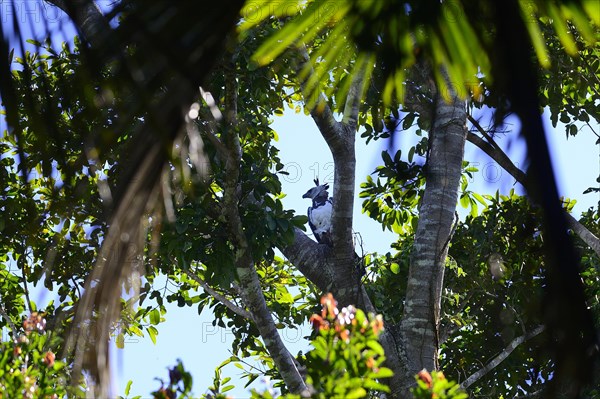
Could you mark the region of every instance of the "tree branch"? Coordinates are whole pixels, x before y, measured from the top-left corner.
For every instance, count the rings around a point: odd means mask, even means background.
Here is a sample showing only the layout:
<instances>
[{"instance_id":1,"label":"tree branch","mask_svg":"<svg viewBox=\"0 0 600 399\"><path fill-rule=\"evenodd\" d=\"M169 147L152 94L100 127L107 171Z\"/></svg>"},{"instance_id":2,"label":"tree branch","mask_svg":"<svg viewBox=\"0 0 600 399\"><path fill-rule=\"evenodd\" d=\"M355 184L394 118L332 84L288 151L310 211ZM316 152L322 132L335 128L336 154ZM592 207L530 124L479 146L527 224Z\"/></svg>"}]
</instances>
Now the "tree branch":
<instances>
[{"instance_id":1,"label":"tree branch","mask_svg":"<svg viewBox=\"0 0 600 399\"><path fill-rule=\"evenodd\" d=\"M582 240L586 244L600 257L600 239L594 235L591 231L580 222L574 218L571 214L565 211L566 220L568 227L574 231Z\"/></svg>"},{"instance_id":2,"label":"tree branch","mask_svg":"<svg viewBox=\"0 0 600 399\"><path fill-rule=\"evenodd\" d=\"M286 385L292 393L301 394L308 390L299 370L295 359L285 346L279 334L267 305L254 264L249 244L245 234L239 211L239 181L240 165L242 153L239 136L236 129L237 121L237 83L232 71L226 71L225 80L226 125L225 130L226 135L222 141L229 151L229 155L225 161L226 176L223 195L223 208L227 224L235 250L235 264L243 299L262 338L265 345Z\"/></svg>"},{"instance_id":3,"label":"tree branch","mask_svg":"<svg viewBox=\"0 0 600 399\"><path fill-rule=\"evenodd\" d=\"M541 397L546 391L545 389L541 389L527 394L516 396L512 399L528 399Z\"/></svg>"},{"instance_id":4,"label":"tree branch","mask_svg":"<svg viewBox=\"0 0 600 399\"><path fill-rule=\"evenodd\" d=\"M233 303L223 295L219 293L212 288L202 279L196 275L185 270L186 275L196 282L210 295L216 299L220 302L230 310L236 314L253 322L253 317L249 312Z\"/></svg>"},{"instance_id":5,"label":"tree branch","mask_svg":"<svg viewBox=\"0 0 600 399\"><path fill-rule=\"evenodd\" d=\"M27 301L27 310L28 308L30 314L33 313L32 304L32 302L30 298L29 291L27 284L27 278L25 270L27 269L23 268L22 271L22 279L23 289L26 301Z\"/></svg>"},{"instance_id":6,"label":"tree branch","mask_svg":"<svg viewBox=\"0 0 600 399\"><path fill-rule=\"evenodd\" d=\"M9 326L11 330L11 336L16 339L16 334L17 330L15 325L10 318L2 305L0 303L0 316L4 318Z\"/></svg>"},{"instance_id":7,"label":"tree branch","mask_svg":"<svg viewBox=\"0 0 600 399\"><path fill-rule=\"evenodd\" d=\"M347 96L340 133L342 140L343 148L332 148L332 154L334 161L334 182L332 226L332 238L337 270L341 271L340 285L345 292L350 288L355 291L359 277L355 274L356 270L352 227L353 223L353 213L355 190L355 175L356 169L355 146L359 108L362 97L364 82L364 73L368 59L358 58L355 74Z\"/></svg>"},{"instance_id":8,"label":"tree branch","mask_svg":"<svg viewBox=\"0 0 600 399\"><path fill-rule=\"evenodd\" d=\"M371 57L362 57L357 60L357 64L354 69L354 77L348 92L344 109L342 123L355 130L357 129L357 124L360 104L362 99L363 90L365 81L364 77L365 75L365 69Z\"/></svg>"},{"instance_id":9,"label":"tree branch","mask_svg":"<svg viewBox=\"0 0 600 399\"><path fill-rule=\"evenodd\" d=\"M539 326L526 334L518 337L511 341L508 346L493 359L481 369L471 375L461 384L461 388L466 389L472 385L485 375L496 367L510 355L519 345L543 332L545 328L544 326Z\"/></svg>"},{"instance_id":10,"label":"tree branch","mask_svg":"<svg viewBox=\"0 0 600 399\"><path fill-rule=\"evenodd\" d=\"M467 140L478 147L495 161L521 184L526 188L527 184L527 177L525 173L516 167L504 152L495 147L472 132L468 132L467 136Z\"/></svg>"},{"instance_id":11,"label":"tree branch","mask_svg":"<svg viewBox=\"0 0 600 399\"><path fill-rule=\"evenodd\" d=\"M356 123L352 121L357 118L362 82L362 78L359 76L353 81L347 102L348 113L347 118L348 123L342 123L335 120L332 112L323 94L317 91L310 93L317 98L315 107L311 110L311 114L321 134L329 146L334 162L333 206L332 227L333 255L336 285L339 291L333 292L340 304L347 305L358 301L359 286L358 282L359 278L354 271L354 251L352 237L352 228L355 178L355 145ZM303 65L298 65L296 69L303 78L300 84L303 94L307 98L307 83L315 73L311 63L309 55L305 47L298 47L298 53Z\"/></svg>"},{"instance_id":12,"label":"tree branch","mask_svg":"<svg viewBox=\"0 0 600 399\"><path fill-rule=\"evenodd\" d=\"M531 188L525 173L515 166L507 155L495 143L491 144L487 142L472 132L468 132L467 140L482 150L519 182L528 192ZM564 213L566 217L567 224L600 258L600 240L588 229L565 210ZM470 121L479 132L486 132L474 118L469 117ZM487 138L490 136L486 134Z\"/></svg>"},{"instance_id":13,"label":"tree branch","mask_svg":"<svg viewBox=\"0 0 600 399\"><path fill-rule=\"evenodd\" d=\"M495 148L501 150L500 146L494 141L493 137L488 134L488 133L481 125L472 115L468 114L467 113L467 118L473 125L482 135L488 142L490 144Z\"/></svg>"},{"instance_id":14,"label":"tree branch","mask_svg":"<svg viewBox=\"0 0 600 399\"><path fill-rule=\"evenodd\" d=\"M334 274L329 259L331 259L331 249L324 245L319 244L310 238L299 229L295 227L294 232L294 241L289 245L277 247L283 254L304 276L319 288L323 292L330 292L334 283Z\"/></svg>"},{"instance_id":15,"label":"tree branch","mask_svg":"<svg viewBox=\"0 0 600 399\"><path fill-rule=\"evenodd\" d=\"M93 0L44 0L48 3L57 7L67 14L73 21L84 37L92 46L97 47L102 44L103 38L110 29L108 22L98 7Z\"/></svg>"}]
</instances>

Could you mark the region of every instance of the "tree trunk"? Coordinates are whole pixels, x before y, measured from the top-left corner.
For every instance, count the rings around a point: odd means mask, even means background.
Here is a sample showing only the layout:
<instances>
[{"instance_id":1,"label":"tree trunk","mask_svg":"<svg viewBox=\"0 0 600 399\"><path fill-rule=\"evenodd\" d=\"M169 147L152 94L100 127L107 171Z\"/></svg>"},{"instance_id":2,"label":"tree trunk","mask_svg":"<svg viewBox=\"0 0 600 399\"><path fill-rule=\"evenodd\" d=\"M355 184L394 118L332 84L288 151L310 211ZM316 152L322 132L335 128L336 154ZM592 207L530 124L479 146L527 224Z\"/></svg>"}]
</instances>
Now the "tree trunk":
<instances>
[{"instance_id":1,"label":"tree trunk","mask_svg":"<svg viewBox=\"0 0 600 399\"><path fill-rule=\"evenodd\" d=\"M445 260L450 239L458 195L466 135L466 106L453 92L451 101L447 102L438 94L435 100L435 108L430 135L430 150L426 170L426 186L420 210L420 214L411 259L403 319L400 326L400 332L408 374L413 375L424 368L428 370L438 369L438 361L440 312Z\"/></svg>"}]
</instances>

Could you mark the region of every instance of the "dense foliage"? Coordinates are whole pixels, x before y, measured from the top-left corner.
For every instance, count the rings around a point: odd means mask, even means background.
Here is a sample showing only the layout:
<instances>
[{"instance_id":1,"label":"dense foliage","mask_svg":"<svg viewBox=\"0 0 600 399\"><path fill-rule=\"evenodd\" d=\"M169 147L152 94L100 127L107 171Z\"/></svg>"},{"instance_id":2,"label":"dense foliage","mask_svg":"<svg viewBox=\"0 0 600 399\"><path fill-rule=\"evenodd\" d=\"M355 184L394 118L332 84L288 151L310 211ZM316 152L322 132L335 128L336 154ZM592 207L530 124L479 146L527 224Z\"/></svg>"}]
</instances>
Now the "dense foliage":
<instances>
[{"instance_id":1,"label":"dense foliage","mask_svg":"<svg viewBox=\"0 0 600 399\"><path fill-rule=\"evenodd\" d=\"M414 235L420 218L419 207L426 187L430 144L428 135L434 115L427 112L436 95L424 85L412 97L411 104L394 105L403 82L419 85L413 66L418 55L397 43L403 62L398 69L386 70L386 56L356 55L352 44L342 41L348 14L368 20L376 15L364 2L351 2L304 32L306 54L323 60L312 73L300 67L303 55L290 47L293 37L280 41L294 26L281 19L252 20L251 27L243 25L238 42L229 42L187 112L186 134L176 141L156 197L164 212L147 209L144 220L148 229L124 257L134 267L121 286L119 319L110 329L120 347L128 335L147 336L156 341L170 304L213 312L215 324L230 329L235 337L231 356L222 366L252 357L262 363L267 372L245 371L248 384L265 375L289 398L298 397L288 391L255 321L247 314L239 273L240 245L225 209L231 206L230 192L235 190L235 206L265 302L278 329L293 328L310 320L318 328L311 337L311 351L296 358L313 397L366 397L389 391L385 381L393 372L384 365L385 354L378 340L382 327L393 329L403 316ZM67 43L57 50L48 43L30 42L37 50L11 58L19 131L7 129L0 140L0 326L11 330L11 341L0 343L0 398L12 398L26 390L35 398L64 397L74 358L60 338L98 322L98 312L86 321L74 318L86 284L108 233L113 196L122 191L115 182L129 174L127 159L144 133L138 130L154 117L138 105L130 87L120 87L115 77L121 66L117 60L90 73L86 45L75 40L72 50ZM476 169L464 160L459 202L470 214L455 223L448 244L439 338L439 372L418 374L414 397L464 398L464 394L443 375L465 384L473 397L510 397L533 394L546 388L555 371L554 362L542 349L556 338L546 334L543 324L545 273L543 220L536 205L515 194L482 195L469 190L468 178ZM331 295L321 300L322 312L317 311L321 291L275 250L291 245L298 229L305 229L306 217L283 207L280 177L285 172L275 144L279 135L271 126L273 115L281 115L285 107L309 113L317 88L329 94L324 102L334 110L342 111L354 68L371 73L374 85L366 85L358 116L359 133L367 142L392 138L399 134L417 134L419 140L407 153L383 151L380 165L362 184L363 211L398 237L388 254L366 254L367 276L361 280L381 317L348 306L338 310ZM600 121L599 44L597 30L582 29L580 13L574 24L556 35L558 21L539 20L547 47L538 56L548 55L552 68L541 70L540 96L555 126L559 120L566 125L568 135L596 133L594 121ZM482 53L492 43L473 41L473 32L462 22L452 34L470 46L453 49L443 38L447 24L436 30L424 19L405 26L426 26L417 41L436 63L448 63L450 76L461 81L480 64L491 69L486 56L461 69L455 63L469 49ZM597 327L600 323L598 255L572 233L582 260L581 278ZM192 376L179 362L153 394L157 399L192 396ZM504 100L484 78L469 101L469 112L492 112ZM39 310L28 292L42 286L58 295L58 300ZM220 367L206 397L224 397L232 387ZM79 382L72 394L98 378L92 349L82 363L91 380ZM596 236L600 235L598 209L589 209L580 220ZM373 39L365 24L356 24L352 34L360 40ZM434 2L437 17L445 12L448 2ZM572 38L576 58L561 51ZM284 56L269 66L255 64L280 54ZM267 399L275 393L253 391L253 397ZM300 20L306 22L317 8L310 6ZM141 55L133 44L128 49L135 59ZM573 203L565 199L564 208L570 212ZM339 63L334 51L346 52ZM422 6L410 1L417 15ZM400 15L402 21L412 21L412 15ZM472 121L471 130L478 131L477 121ZM551 12L569 13L549 6ZM434 75L438 85L446 79ZM56 123L45 124L41 115ZM599 394L591 387L589 397ZM595 9L586 2L583 9Z\"/></svg>"}]
</instances>

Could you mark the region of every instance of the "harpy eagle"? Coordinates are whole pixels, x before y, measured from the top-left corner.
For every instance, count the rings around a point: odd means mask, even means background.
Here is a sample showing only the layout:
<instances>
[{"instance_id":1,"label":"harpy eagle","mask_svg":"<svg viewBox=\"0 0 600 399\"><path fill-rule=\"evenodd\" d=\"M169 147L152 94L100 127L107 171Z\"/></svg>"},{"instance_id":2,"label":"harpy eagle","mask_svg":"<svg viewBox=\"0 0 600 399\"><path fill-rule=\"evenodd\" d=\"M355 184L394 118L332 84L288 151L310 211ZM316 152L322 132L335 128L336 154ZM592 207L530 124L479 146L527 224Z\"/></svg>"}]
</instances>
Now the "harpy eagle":
<instances>
[{"instance_id":1,"label":"harpy eagle","mask_svg":"<svg viewBox=\"0 0 600 399\"><path fill-rule=\"evenodd\" d=\"M320 185L318 178L314 180L316 186L307 191L301 198L310 198L312 201L312 206L308 208L307 212L309 225L317 242L325 244L331 247L333 246L331 231L332 222L331 222L333 207L333 203L328 194L329 185L327 184Z\"/></svg>"},{"instance_id":2,"label":"harpy eagle","mask_svg":"<svg viewBox=\"0 0 600 399\"><path fill-rule=\"evenodd\" d=\"M307 212L309 225L317 242L325 244L330 247L333 247L332 234L332 223L333 201L328 194L329 184L320 185L318 178L314 180L316 186L308 190L301 198L310 198L312 201L312 206L308 208ZM355 267L359 277L365 276L365 269L362 258L357 255L359 254L354 253Z\"/></svg>"}]
</instances>

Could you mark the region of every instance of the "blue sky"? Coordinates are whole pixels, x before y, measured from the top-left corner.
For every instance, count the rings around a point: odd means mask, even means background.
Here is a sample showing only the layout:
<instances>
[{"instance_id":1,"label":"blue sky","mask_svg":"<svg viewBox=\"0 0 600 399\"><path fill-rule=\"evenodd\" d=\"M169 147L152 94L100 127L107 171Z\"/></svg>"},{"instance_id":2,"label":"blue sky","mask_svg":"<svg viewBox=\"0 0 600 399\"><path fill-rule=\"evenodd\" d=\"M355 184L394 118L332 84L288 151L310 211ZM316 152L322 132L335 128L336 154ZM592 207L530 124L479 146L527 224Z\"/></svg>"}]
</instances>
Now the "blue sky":
<instances>
[{"instance_id":1,"label":"blue sky","mask_svg":"<svg viewBox=\"0 0 600 399\"><path fill-rule=\"evenodd\" d=\"M134 380L132 393L149 397L149 393L160 386L155 377L167 378L167 367L174 365L178 358L182 359L186 368L194 375L196 396L200 394L211 384L214 368L229 356L228 350L233 338L227 330L213 327L207 309L199 318L195 308L180 308L168 305L167 321L159 327L158 343L154 346L149 339L127 339L124 350L113 349L114 372L118 379L115 393L121 394L128 379ZM287 195L283 202L285 207L304 214L310 203L300 196L313 185L312 180L318 176L323 181L333 182L333 163L328 149L310 117L288 110L283 117L276 117L273 124L281 139L275 144L280 150L280 156L290 175L282 177L283 190ZM594 136L587 131L566 141L563 126L553 129L548 125L548 136L561 194L578 200L575 210L576 215L599 202L598 194L580 194L588 187L594 185L599 172L599 155ZM381 227L361 212L361 201L358 197L359 185L378 165L381 151L387 149L386 141L372 142L368 146L358 137L357 152L355 219L354 229L363 237L365 249L382 253L389 251L389 245L395 238L390 232L382 232ZM72 38L73 30L62 13L40 1L17 1L17 18L23 30L29 32L42 32L45 28L43 21L48 20L54 44ZM470 190L491 194L498 190L505 194L513 187L514 181L484 154L468 143L465 158L481 168L470 183ZM519 166L524 164L522 142L514 132L497 139ZM300 331L284 331L284 341L289 344L292 353L307 348L301 337L309 332L304 326ZM0 1L0 16L5 32L10 29L12 12L7 3ZM399 134L395 146L407 150L415 139L409 133ZM52 294L38 290L34 295L34 300L50 301ZM247 393L238 382L237 389L230 393L237 398L248 397ZM236 377L240 371L231 365L224 370L224 376ZM5 128L3 120L0 126L2 132Z\"/></svg>"}]
</instances>

